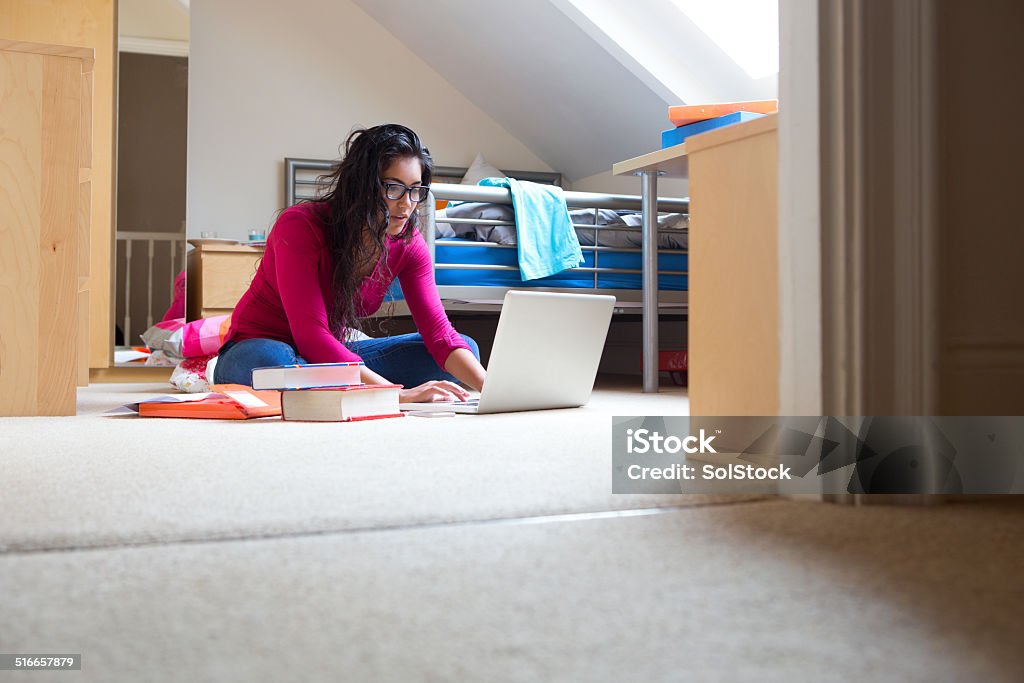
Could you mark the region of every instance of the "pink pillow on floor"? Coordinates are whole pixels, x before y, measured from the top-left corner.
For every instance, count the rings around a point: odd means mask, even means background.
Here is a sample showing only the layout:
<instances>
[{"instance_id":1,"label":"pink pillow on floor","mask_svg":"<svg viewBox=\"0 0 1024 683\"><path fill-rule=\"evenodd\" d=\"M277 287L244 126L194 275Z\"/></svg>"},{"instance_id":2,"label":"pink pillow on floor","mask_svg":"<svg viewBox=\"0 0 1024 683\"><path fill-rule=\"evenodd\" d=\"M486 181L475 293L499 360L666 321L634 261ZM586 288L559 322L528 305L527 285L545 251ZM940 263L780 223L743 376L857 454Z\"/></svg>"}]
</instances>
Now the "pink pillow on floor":
<instances>
[{"instance_id":1,"label":"pink pillow on floor","mask_svg":"<svg viewBox=\"0 0 1024 683\"><path fill-rule=\"evenodd\" d=\"M152 352L160 351L174 357L181 358L181 340L182 332L185 322L183 318L177 318L158 322L141 334L141 339Z\"/></svg>"},{"instance_id":2,"label":"pink pillow on floor","mask_svg":"<svg viewBox=\"0 0 1024 683\"><path fill-rule=\"evenodd\" d=\"M194 358L217 353L224 341L230 328L231 318L230 314L226 314L202 319L186 323L182 329L182 357L187 358Z\"/></svg>"},{"instance_id":3,"label":"pink pillow on floor","mask_svg":"<svg viewBox=\"0 0 1024 683\"><path fill-rule=\"evenodd\" d=\"M151 351L161 351L175 358L193 358L216 353L223 343L230 328L230 314L186 322L181 318L163 321L155 324L140 336Z\"/></svg>"}]
</instances>

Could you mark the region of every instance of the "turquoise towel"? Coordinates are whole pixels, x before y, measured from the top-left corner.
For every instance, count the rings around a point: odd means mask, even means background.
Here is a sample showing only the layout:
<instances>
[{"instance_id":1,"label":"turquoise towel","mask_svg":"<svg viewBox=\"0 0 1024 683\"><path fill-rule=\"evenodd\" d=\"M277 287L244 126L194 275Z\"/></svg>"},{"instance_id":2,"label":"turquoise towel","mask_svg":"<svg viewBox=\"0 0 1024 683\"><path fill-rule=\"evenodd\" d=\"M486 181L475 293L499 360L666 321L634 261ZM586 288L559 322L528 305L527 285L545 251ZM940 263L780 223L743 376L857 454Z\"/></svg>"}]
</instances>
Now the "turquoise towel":
<instances>
[{"instance_id":1,"label":"turquoise towel","mask_svg":"<svg viewBox=\"0 0 1024 683\"><path fill-rule=\"evenodd\" d=\"M584 261L578 238L571 223L562 189L557 186L521 181L510 178L484 178L477 183L483 186L506 187L510 189L516 222L519 265L522 281L545 277L579 265Z\"/></svg>"}]
</instances>

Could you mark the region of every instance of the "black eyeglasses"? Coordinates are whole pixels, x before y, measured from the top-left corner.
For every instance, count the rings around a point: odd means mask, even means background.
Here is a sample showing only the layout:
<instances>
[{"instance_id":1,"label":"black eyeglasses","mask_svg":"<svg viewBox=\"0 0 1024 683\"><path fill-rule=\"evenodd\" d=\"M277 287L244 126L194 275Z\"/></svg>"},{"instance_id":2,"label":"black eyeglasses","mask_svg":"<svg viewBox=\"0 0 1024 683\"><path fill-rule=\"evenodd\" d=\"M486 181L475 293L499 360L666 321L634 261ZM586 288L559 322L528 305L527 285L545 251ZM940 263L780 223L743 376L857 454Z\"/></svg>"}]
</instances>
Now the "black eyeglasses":
<instances>
[{"instance_id":1,"label":"black eyeglasses","mask_svg":"<svg viewBox=\"0 0 1024 683\"><path fill-rule=\"evenodd\" d=\"M410 187L400 183L384 182L385 194L388 199L397 201L403 198L407 191L412 202L417 203L421 202L427 199L429 192L429 187L419 185Z\"/></svg>"}]
</instances>

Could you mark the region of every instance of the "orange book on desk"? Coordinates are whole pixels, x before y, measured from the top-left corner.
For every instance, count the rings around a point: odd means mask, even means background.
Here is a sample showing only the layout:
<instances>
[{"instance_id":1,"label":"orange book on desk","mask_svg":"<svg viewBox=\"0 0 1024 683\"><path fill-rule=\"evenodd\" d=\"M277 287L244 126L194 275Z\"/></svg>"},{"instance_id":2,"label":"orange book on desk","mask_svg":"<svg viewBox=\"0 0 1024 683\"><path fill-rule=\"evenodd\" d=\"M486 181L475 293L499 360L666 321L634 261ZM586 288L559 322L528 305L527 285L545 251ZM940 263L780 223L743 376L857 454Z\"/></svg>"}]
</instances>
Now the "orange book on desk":
<instances>
[{"instance_id":1,"label":"orange book on desk","mask_svg":"<svg viewBox=\"0 0 1024 683\"><path fill-rule=\"evenodd\" d=\"M255 391L248 386L224 384L226 385L211 385L212 395L199 401L169 402L139 402L138 407L140 417L161 417L211 419L248 419L281 415L281 407L280 392L275 390Z\"/></svg>"},{"instance_id":2,"label":"orange book on desk","mask_svg":"<svg viewBox=\"0 0 1024 683\"><path fill-rule=\"evenodd\" d=\"M702 104L696 105L678 105L669 107L669 119L677 127L742 111L752 113L769 114L778 112L778 100L768 100Z\"/></svg>"}]
</instances>

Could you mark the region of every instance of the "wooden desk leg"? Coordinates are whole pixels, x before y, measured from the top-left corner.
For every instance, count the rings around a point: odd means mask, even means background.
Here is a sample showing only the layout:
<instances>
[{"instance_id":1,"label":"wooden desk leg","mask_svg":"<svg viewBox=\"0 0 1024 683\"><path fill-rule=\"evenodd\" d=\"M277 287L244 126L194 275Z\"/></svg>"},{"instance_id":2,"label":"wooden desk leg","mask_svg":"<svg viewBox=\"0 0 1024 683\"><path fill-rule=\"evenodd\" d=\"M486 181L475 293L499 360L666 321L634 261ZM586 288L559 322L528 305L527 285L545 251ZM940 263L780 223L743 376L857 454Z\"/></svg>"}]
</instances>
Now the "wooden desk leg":
<instances>
[{"instance_id":1,"label":"wooden desk leg","mask_svg":"<svg viewBox=\"0 0 1024 683\"><path fill-rule=\"evenodd\" d=\"M643 352L643 392L648 393L656 393L659 389L658 350L659 346L658 305L658 260L657 209L657 182L658 172L641 172L642 250L642 279L643 293L642 304Z\"/></svg>"}]
</instances>

